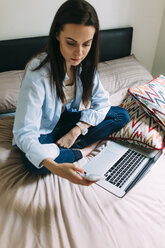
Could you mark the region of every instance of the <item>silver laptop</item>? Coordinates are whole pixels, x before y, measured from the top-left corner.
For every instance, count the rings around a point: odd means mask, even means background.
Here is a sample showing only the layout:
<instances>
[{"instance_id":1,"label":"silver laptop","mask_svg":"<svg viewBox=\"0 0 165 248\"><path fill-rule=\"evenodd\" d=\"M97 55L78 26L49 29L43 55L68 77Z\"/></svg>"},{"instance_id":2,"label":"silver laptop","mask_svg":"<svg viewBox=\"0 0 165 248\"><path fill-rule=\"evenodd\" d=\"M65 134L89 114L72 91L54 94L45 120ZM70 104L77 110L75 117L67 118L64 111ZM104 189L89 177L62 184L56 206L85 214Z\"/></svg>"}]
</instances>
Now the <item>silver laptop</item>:
<instances>
[{"instance_id":1,"label":"silver laptop","mask_svg":"<svg viewBox=\"0 0 165 248\"><path fill-rule=\"evenodd\" d=\"M110 140L106 147L97 155L86 164L84 165L83 169L85 173L102 175L104 178L103 180L97 181L97 184L115 195L119 197L123 197L150 169L161 155L163 150L157 150L141 148L140 147L125 143L118 143Z\"/></svg>"}]
</instances>

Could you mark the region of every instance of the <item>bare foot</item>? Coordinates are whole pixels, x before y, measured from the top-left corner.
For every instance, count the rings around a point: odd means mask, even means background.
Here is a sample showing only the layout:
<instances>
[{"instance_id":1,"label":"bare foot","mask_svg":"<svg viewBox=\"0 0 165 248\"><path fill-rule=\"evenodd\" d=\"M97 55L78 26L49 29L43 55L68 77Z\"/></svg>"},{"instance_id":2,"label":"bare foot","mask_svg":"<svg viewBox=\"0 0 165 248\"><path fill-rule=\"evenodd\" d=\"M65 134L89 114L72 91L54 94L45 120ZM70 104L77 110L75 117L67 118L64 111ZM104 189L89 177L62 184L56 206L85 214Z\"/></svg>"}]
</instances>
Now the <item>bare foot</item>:
<instances>
[{"instance_id":1,"label":"bare foot","mask_svg":"<svg viewBox=\"0 0 165 248\"><path fill-rule=\"evenodd\" d=\"M100 141L100 140L82 149L80 149L81 152L83 157L85 157L93 151Z\"/></svg>"}]
</instances>

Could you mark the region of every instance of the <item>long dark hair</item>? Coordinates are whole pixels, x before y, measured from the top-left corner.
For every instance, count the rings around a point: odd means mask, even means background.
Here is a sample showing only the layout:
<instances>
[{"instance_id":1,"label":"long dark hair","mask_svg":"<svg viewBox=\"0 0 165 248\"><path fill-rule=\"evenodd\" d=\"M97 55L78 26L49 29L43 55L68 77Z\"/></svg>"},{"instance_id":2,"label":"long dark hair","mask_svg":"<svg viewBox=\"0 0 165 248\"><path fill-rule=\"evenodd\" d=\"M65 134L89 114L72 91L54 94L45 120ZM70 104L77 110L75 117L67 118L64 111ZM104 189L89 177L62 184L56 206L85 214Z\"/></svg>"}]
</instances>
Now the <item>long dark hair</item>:
<instances>
[{"instance_id":1,"label":"long dark hair","mask_svg":"<svg viewBox=\"0 0 165 248\"><path fill-rule=\"evenodd\" d=\"M47 54L45 58L41 63L35 70L38 70L48 62L50 62L51 69L51 73L50 80L52 89L56 86L57 97L61 99L62 102L64 102L65 98L62 85L65 77L66 71L65 61L60 51L59 41L57 40L56 35L58 35L63 28L65 24L81 24L87 26L95 26L95 32L90 50L86 58L82 62L82 68L81 77L83 88L82 102L86 104L89 102L91 96L95 72L97 68L99 56L99 22L97 14L94 8L87 1L83 0L69 0L64 2L58 10L55 16L50 29L47 46L44 50ZM74 78L77 72L80 68L78 65L74 70Z\"/></svg>"}]
</instances>

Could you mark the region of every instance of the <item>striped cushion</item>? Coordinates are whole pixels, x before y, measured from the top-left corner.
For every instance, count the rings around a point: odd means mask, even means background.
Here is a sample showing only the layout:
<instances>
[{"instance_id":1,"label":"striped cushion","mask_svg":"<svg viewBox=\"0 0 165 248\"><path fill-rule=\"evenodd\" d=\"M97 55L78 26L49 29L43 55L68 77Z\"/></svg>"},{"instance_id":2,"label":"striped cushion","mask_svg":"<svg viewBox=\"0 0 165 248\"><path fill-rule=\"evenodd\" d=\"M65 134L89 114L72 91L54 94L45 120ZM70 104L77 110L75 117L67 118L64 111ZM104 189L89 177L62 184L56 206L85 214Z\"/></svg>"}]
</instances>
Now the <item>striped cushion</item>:
<instances>
[{"instance_id":1,"label":"striped cushion","mask_svg":"<svg viewBox=\"0 0 165 248\"><path fill-rule=\"evenodd\" d=\"M150 148L158 150L163 149L164 145L165 132L164 131L161 126L140 107L130 95L128 98L123 101L122 107L126 108L128 111L130 116L130 120L126 126L119 131L114 133L110 136L110 138L118 140L126 141L130 143L132 143L143 146L143 147Z\"/></svg>"},{"instance_id":2,"label":"striped cushion","mask_svg":"<svg viewBox=\"0 0 165 248\"><path fill-rule=\"evenodd\" d=\"M161 75L151 81L146 84L134 88L130 88L128 91L134 98L137 102L144 110L147 113L153 117L162 127L165 131L165 76Z\"/></svg>"}]
</instances>

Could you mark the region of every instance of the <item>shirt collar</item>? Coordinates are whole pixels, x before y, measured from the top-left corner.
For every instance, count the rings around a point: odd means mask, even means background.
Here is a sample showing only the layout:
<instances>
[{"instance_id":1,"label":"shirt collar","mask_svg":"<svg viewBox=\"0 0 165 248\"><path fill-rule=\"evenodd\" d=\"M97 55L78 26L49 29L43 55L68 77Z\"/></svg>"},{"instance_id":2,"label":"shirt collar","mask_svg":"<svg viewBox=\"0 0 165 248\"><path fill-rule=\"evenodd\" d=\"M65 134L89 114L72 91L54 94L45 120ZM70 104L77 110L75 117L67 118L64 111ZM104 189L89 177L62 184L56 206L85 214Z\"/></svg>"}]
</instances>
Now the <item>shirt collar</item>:
<instances>
[{"instance_id":1,"label":"shirt collar","mask_svg":"<svg viewBox=\"0 0 165 248\"><path fill-rule=\"evenodd\" d=\"M69 80L69 77L67 73L65 75L64 81Z\"/></svg>"},{"instance_id":2,"label":"shirt collar","mask_svg":"<svg viewBox=\"0 0 165 248\"><path fill-rule=\"evenodd\" d=\"M65 89L65 81L68 80L69 80L69 77L66 71L65 77L63 82L63 86ZM82 64L80 64L79 71L78 69L77 76L81 76L80 75L82 71Z\"/></svg>"}]
</instances>

